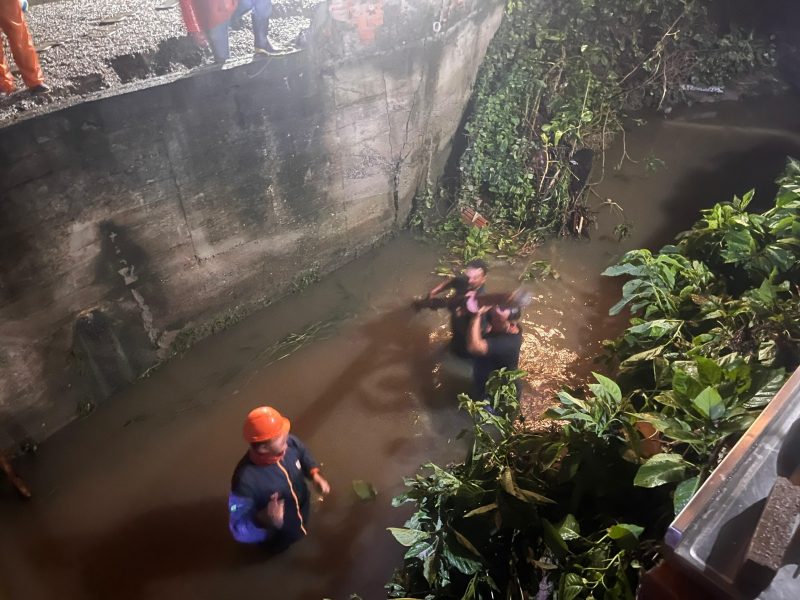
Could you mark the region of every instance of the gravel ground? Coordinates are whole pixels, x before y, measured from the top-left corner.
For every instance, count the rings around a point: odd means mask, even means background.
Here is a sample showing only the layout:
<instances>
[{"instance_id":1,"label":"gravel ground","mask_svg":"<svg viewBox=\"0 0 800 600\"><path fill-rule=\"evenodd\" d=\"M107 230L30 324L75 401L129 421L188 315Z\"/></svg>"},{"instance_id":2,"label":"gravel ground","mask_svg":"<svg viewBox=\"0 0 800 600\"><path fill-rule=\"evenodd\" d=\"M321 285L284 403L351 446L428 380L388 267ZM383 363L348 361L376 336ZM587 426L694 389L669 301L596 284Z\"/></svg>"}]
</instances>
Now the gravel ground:
<instances>
[{"instance_id":1,"label":"gravel ground","mask_svg":"<svg viewBox=\"0 0 800 600\"><path fill-rule=\"evenodd\" d=\"M29 8L26 18L39 53L47 84L53 89L47 96L31 98L18 75L18 92L0 99L0 126L37 112L46 112L97 91L118 87L123 84L175 72L185 71L211 62L210 51L198 49L186 36L177 0L63 0L41 3ZM270 24L270 38L278 47L291 48L298 35L309 27L311 14L323 0L273 0L274 9ZM245 28L230 32L231 58L242 58L252 55L253 44L250 15L244 17ZM4 38L7 60L11 56Z\"/></svg>"}]
</instances>

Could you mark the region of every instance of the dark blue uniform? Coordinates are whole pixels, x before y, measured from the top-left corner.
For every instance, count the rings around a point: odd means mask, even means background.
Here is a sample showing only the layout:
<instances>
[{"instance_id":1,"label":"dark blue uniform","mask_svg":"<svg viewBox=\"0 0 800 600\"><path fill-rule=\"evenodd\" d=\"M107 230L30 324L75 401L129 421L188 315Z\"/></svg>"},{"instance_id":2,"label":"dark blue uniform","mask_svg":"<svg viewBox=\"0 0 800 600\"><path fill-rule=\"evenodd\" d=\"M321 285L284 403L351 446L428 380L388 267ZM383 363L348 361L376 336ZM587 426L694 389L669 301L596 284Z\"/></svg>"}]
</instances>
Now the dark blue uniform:
<instances>
[{"instance_id":1,"label":"dark blue uniform","mask_svg":"<svg viewBox=\"0 0 800 600\"><path fill-rule=\"evenodd\" d=\"M508 370L518 370L522 338L522 332L521 327L519 333L488 333L485 338L488 346L487 355L474 356L473 375L478 399L484 399L486 392L486 384L492 372L504 368ZM520 387L518 379L516 383L518 398L520 391Z\"/></svg>"},{"instance_id":2,"label":"dark blue uniform","mask_svg":"<svg viewBox=\"0 0 800 600\"><path fill-rule=\"evenodd\" d=\"M263 543L276 547L285 547L306 535L306 525L309 517L310 493L306 480L318 465L302 443L294 435L289 435L285 456L275 465L255 465L246 453L237 466L233 475L229 500L229 526L234 538L241 543ZM267 506L272 495L277 492L284 503L284 520L282 528L265 527L256 518L256 514Z\"/></svg>"}]
</instances>

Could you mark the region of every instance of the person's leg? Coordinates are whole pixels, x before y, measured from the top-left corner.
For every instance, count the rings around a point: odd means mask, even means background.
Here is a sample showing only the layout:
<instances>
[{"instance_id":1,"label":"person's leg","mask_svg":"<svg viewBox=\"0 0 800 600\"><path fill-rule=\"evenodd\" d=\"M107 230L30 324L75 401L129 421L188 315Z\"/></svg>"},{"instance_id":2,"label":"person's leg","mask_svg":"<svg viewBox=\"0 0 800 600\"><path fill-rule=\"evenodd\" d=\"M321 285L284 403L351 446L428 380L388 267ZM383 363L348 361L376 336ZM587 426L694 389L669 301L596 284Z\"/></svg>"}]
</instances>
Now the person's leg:
<instances>
[{"instance_id":1,"label":"person's leg","mask_svg":"<svg viewBox=\"0 0 800 600\"><path fill-rule=\"evenodd\" d=\"M253 10L253 0L239 0L239 1L230 21L230 25L232 29L240 29L242 26L241 20L244 15L251 10Z\"/></svg>"},{"instance_id":2,"label":"person's leg","mask_svg":"<svg viewBox=\"0 0 800 600\"><path fill-rule=\"evenodd\" d=\"M214 57L214 61L219 64L223 63L230 57L229 48L229 24L227 21L206 32L212 51Z\"/></svg>"},{"instance_id":3,"label":"person's leg","mask_svg":"<svg viewBox=\"0 0 800 600\"><path fill-rule=\"evenodd\" d=\"M268 38L269 26L269 21L272 11L272 4L271 0L251 0L253 3L253 21L254 43L255 48L270 51L274 50Z\"/></svg>"},{"instance_id":4,"label":"person's leg","mask_svg":"<svg viewBox=\"0 0 800 600\"><path fill-rule=\"evenodd\" d=\"M6 60L3 48L2 38L0 35L0 93L11 94L15 88L15 82L9 66Z\"/></svg>"},{"instance_id":5,"label":"person's leg","mask_svg":"<svg viewBox=\"0 0 800 600\"><path fill-rule=\"evenodd\" d=\"M11 11L10 16L4 17L1 26L8 39L9 46L17 66L27 87L32 90L44 84L44 76L28 29L18 1L6 9ZM8 82L5 78L4 87Z\"/></svg>"}]
</instances>

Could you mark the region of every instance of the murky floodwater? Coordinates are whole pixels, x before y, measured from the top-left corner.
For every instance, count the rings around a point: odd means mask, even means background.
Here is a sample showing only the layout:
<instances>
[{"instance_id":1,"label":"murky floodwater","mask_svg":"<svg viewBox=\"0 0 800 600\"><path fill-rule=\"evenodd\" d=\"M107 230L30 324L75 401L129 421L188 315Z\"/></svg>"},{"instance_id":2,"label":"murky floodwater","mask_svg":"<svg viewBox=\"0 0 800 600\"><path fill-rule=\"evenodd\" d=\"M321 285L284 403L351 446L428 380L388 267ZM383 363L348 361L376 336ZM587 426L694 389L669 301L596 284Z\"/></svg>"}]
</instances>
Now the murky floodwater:
<instances>
[{"instance_id":1,"label":"murky floodwater","mask_svg":"<svg viewBox=\"0 0 800 600\"><path fill-rule=\"evenodd\" d=\"M390 497L402 489L401 477L414 473L420 462L460 459L464 448L453 439L465 424L453 396L469 382L434 374L438 348L429 342L430 333L445 322L445 315L412 312L405 307L410 297L431 287L440 250L402 236L306 290L209 339L57 435L18 466L36 493L33 502L22 503L0 482L0 598L27 600L59 598L278 599L345 599L354 592L369 600L383 597L382 587L403 554L384 528L401 524L408 512L390 508ZM600 340L616 333L623 322L607 318L607 308L617 300L619 283L599 277L600 272L626 250L644 245L656 248L696 220L698 209L755 185L767 193L787 154L800 155L800 103L792 97L696 108L630 130L625 143L634 162L614 171L622 149L619 143L607 153L605 178L597 190L598 227L589 241L556 240L539 249L532 258L550 260L561 277L532 285L539 298L530 308L527 327L548 355L563 357L563 372L586 372L587 365L576 358L596 353ZM281 556L266 562L255 550L233 544L226 529L226 499L231 471L245 449L240 437L241 421L250 408L263 403L275 404L293 420L293 428L321 461L335 491L324 502L316 504L309 537ZM524 261L512 267L497 267L491 274L489 290L512 289ZM380 494L374 503L358 502L350 486L353 479L372 481ZM293 348L278 342L293 332L314 332L318 337L280 361L272 362ZM632 236L618 243L611 231L624 218L633 225ZM664 169L649 174L642 160L650 154L665 162ZM600 200L611 199L621 210Z\"/></svg>"}]
</instances>

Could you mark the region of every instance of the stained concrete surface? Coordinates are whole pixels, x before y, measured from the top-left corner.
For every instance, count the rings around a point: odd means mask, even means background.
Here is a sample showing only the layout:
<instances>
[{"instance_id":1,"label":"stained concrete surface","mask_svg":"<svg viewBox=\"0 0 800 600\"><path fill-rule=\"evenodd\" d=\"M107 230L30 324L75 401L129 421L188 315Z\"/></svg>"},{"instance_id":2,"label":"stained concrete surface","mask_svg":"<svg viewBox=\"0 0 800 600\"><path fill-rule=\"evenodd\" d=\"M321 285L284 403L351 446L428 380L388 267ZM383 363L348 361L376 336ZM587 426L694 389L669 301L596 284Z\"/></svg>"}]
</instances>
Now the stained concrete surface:
<instances>
[{"instance_id":1,"label":"stained concrete surface","mask_svg":"<svg viewBox=\"0 0 800 600\"><path fill-rule=\"evenodd\" d=\"M53 90L47 96L32 98L17 74L18 92L6 98L0 98L0 126L22 116L53 108L69 98L85 96L93 92L113 89L136 80L144 80L170 73L181 73L211 62L209 51L198 48L187 36L177 0L56 0L47 3L30 6L26 19L38 51L47 83ZM311 18L322 0L275 0L273 15L270 24L270 37L284 49L294 48L296 38L310 26ZM243 19L244 29L229 33L232 60L253 56L251 13ZM6 57L11 58L6 42Z\"/></svg>"}]
</instances>

